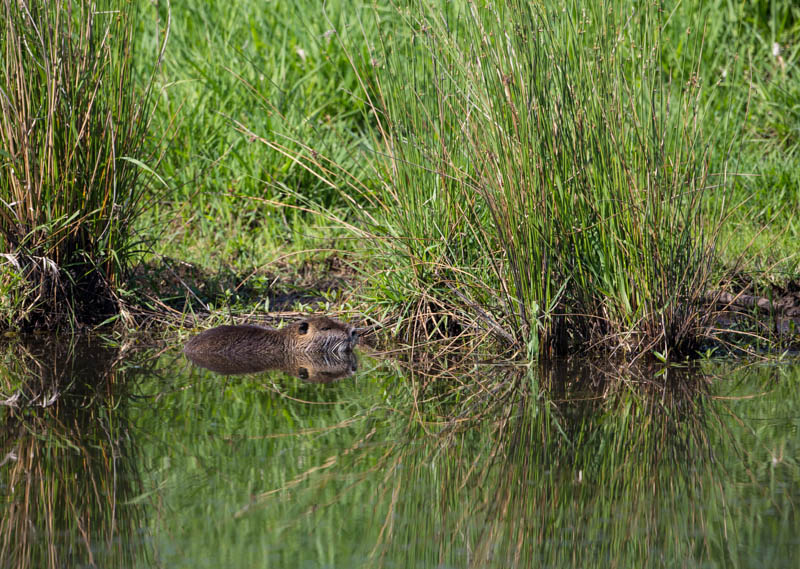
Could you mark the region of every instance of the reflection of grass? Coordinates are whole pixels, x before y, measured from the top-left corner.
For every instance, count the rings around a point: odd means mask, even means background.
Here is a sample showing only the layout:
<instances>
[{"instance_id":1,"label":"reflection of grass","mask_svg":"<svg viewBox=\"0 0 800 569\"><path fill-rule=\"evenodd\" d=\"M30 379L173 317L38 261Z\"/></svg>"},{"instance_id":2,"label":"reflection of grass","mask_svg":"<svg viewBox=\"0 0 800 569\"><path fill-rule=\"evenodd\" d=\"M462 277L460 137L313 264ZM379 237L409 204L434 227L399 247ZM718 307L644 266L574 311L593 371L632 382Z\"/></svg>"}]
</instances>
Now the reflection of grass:
<instances>
[{"instance_id":1,"label":"reflection of grass","mask_svg":"<svg viewBox=\"0 0 800 569\"><path fill-rule=\"evenodd\" d=\"M558 396L554 408L524 389L529 380L523 375L496 411L475 422L465 419L439 434L403 448L383 484L394 498L383 498L385 528L392 528L378 549L387 566L407 556L420 563L486 567L585 566L656 567L678 565L692 567L732 559L735 565L747 566L770 550L775 560L793 559L798 554L793 528L797 520L794 504L800 494L800 467L794 459L784 460L795 448L792 425L784 419L797 414L797 371L775 382L763 367L756 376L749 370L725 371L725 386L742 382L734 391L743 397L734 409L727 398L717 400L706 391L707 381L695 376L691 383L675 368L654 379L652 370L611 376L600 386L577 385ZM780 432L766 433L750 417L783 417ZM581 369L571 368L566 380L580 380ZM601 370L594 369L587 377L596 382ZM750 391L761 394L757 402L749 398ZM769 517L766 529L756 520ZM764 395L764 384L776 391Z\"/></svg>"},{"instance_id":2,"label":"reflection of grass","mask_svg":"<svg viewBox=\"0 0 800 569\"><path fill-rule=\"evenodd\" d=\"M324 566L589 566L698 566L730 558L743 567L771 546L786 559L795 558L793 505L800 496L800 474L792 416L797 415L797 370L732 369L704 363L724 381L670 367L607 373L605 364L588 367L559 363L532 369L473 366L445 369L410 365L403 373L370 366L355 379L324 387L309 385L275 374L230 380L197 372L169 384L150 382L137 421L139 430L154 433L145 449L149 487L160 489L153 501L158 511L156 533L165 532L160 550L179 551L185 564L207 559L208 566L228 562L290 566L314 562ZM174 545L174 526L185 531ZM760 417L783 417L764 425Z\"/></svg>"},{"instance_id":3,"label":"reflection of grass","mask_svg":"<svg viewBox=\"0 0 800 569\"><path fill-rule=\"evenodd\" d=\"M36 568L73 566L132 566L148 556L139 540L142 521L141 505L125 504L140 493L133 449L122 415L123 402L117 387L120 377L114 368L118 361L116 351L79 343L38 342L27 347L19 344L6 348L0 383L0 396L7 401L1 413L0 452L5 458L0 477L4 491L3 515L0 524L0 563L3 567Z\"/></svg>"},{"instance_id":4,"label":"reflection of grass","mask_svg":"<svg viewBox=\"0 0 800 569\"><path fill-rule=\"evenodd\" d=\"M178 375L173 365L163 359L165 381L154 380L142 386L144 401L135 414L137 430L148 443L143 447L147 486L160 489L151 502L154 510L154 534L160 539L159 556L165 565L219 566L224 565L262 566L266 564L291 567L316 559L321 565L356 566L340 546L341 540L358 540L370 511L364 510L346 512L335 508L340 496L360 496L363 503L370 502L375 488L357 482L375 474L376 463L385 450L382 439L375 445L383 430L381 386L368 381L347 380L331 385L307 384L276 372L250 377L226 378L194 369L187 375ZM387 380L386 389L394 389Z\"/></svg>"}]
</instances>

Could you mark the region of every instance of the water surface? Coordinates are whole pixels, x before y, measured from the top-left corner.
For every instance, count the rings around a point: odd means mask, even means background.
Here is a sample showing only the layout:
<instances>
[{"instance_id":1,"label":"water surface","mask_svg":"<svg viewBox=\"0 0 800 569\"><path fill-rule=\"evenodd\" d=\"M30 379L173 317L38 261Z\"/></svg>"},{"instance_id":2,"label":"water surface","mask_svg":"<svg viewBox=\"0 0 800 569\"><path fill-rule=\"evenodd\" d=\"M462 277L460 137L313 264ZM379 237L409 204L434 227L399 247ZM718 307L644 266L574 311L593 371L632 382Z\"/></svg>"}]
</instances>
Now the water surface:
<instances>
[{"instance_id":1,"label":"water surface","mask_svg":"<svg viewBox=\"0 0 800 569\"><path fill-rule=\"evenodd\" d=\"M611 371L603 362L575 361L528 368L416 358L416 365L361 357L355 373L333 383L313 383L276 371L226 377L191 365L178 350L137 349L86 338L72 343L17 340L2 351L0 479L4 497L0 543L1 567L327 567L795 567L800 554L800 447L800 364L710 361L691 369L656 367Z\"/></svg>"}]
</instances>

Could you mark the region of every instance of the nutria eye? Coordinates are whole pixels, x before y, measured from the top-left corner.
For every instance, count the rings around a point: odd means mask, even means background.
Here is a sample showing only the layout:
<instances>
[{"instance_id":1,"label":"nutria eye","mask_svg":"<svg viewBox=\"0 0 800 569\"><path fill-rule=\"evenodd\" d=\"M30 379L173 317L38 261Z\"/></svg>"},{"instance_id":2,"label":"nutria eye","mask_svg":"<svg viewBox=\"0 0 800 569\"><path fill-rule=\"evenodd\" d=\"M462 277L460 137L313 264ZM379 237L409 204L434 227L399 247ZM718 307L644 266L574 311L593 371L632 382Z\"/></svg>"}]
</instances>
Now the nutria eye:
<instances>
[{"instance_id":1,"label":"nutria eye","mask_svg":"<svg viewBox=\"0 0 800 569\"><path fill-rule=\"evenodd\" d=\"M302 367L298 369L298 377L303 380L305 380L309 378L309 373L307 369Z\"/></svg>"},{"instance_id":2,"label":"nutria eye","mask_svg":"<svg viewBox=\"0 0 800 569\"><path fill-rule=\"evenodd\" d=\"M306 334L308 331L309 326L307 322L301 322L299 326L299 333L302 334Z\"/></svg>"}]
</instances>

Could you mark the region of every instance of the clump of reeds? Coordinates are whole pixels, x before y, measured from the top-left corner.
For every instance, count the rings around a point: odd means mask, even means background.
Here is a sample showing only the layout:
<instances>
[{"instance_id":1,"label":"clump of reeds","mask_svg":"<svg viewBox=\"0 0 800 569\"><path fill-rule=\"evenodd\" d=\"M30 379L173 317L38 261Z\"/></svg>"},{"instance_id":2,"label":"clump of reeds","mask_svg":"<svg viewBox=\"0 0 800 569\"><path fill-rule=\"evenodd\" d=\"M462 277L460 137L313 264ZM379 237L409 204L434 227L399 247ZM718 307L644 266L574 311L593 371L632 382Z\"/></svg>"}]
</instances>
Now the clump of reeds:
<instances>
[{"instance_id":1,"label":"clump of reeds","mask_svg":"<svg viewBox=\"0 0 800 569\"><path fill-rule=\"evenodd\" d=\"M598 345L635 353L656 352L663 356L684 356L696 347L707 318L700 306L709 281L717 221L702 219L702 197L711 185L710 147L728 142L725 124L715 124L714 133L702 132L705 118L699 71L694 65L702 49L702 32L686 30L680 50L681 67L672 73L662 62L662 34L669 15L649 4L640 7L612 0L589 5L575 1L558 7L526 2L452 5L444 8L410 2L414 9L402 10L406 34L396 32L372 98L388 157L390 183L377 193L383 208L381 245L392 265L379 287L418 306L440 306L452 317L483 328L532 358ZM726 178L712 180L717 188L726 186Z\"/></svg>"},{"instance_id":2,"label":"clump of reeds","mask_svg":"<svg viewBox=\"0 0 800 569\"><path fill-rule=\"evenodd\" d=\"M25 2L21 0L2 1L2 62L0 68L0 247L4 256L0 268L0 289L16 296L4 303L2 319L6 325L50 325L80 321L96 322L118 311L114 290L132 249L131 224L141 210L144 188L138 179L144 154L149 102L148 92L138 89L132 68L135 2L56 0L49 2Z\"/></svg>"}]
</instances>

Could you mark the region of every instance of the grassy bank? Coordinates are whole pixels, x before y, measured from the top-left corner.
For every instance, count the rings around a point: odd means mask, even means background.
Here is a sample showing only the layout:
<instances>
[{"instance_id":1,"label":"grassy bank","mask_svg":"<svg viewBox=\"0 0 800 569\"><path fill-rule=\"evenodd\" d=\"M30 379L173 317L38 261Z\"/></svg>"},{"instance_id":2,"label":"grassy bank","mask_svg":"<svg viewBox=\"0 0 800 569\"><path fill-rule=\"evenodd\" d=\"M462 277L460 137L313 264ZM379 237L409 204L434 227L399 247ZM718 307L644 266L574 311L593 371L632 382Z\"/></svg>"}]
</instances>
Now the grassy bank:
<instances>
[{"instance_id":1,"label":"grassy bank","mask_svg":"<svg viewBox=\"0 0 800 569\"><path fill-rule=\"evenodd\" d=\"M690 20L691 7L684 5L682 18L706 33L706 47L700 68L701 76L707 85L727 83L735 98L721 98L716 106L728 105L740 130L733 190L729 204L729 217L721 228L722 236L718 252L722 266L739 268L760 284L784 282L800 273L800 261L795 244L800 236L797 214L800 201L800 182L798 164L800 157L800 107L797 102L800 94L800 69L798 65L798 44L800 40L800 8L793 2L741 3L713 2L707 6L701 17Z\"/></svg>"},{"instance_id":2,"label":"grassy bank","mask_svg":"<svg viewBox=\"0 0 800 569\"><path fill-rule=\"evenodd\" d=\"M153 251L219 269L227 267L245 271L264 266L282 253L318 247L332 232L330 220L306 214L305 209L330 209L339 217L347 217L350 205L331 184L302 166L302 159L315 153L338 163L360 178L366 179L363 148L368 127L355 70L351 67L340 42L355 44L364 32L357 23L360 12L345 2L327 2L324 12L318 2L278 3L267 10L259 2L186 2L169 10L165 2L150 6L143 19L142 30L152 50L159 37L154 31L171 19L169 46L159 78L159 96L153 129L167 132L170 142L159 171L173 191L168 201L161 202L141 228L145 235L160 231L164 238Z\"/></svg>"},{"instance_id":3,"label":"grassy bank","mask_svg":"<svg viewBox=\"0 0 800 569\"><path fill-rule=\"evenodd\" d=\"M786 97L797 85L796 59L797 13L789 3L760 7L687 3L632 10L628 4L609 2L591 9L574 2L566 8L512 3L482 8L454 4L449 12L412 5L402 26L413 31L413 41L395 44L377 78L383 132L391 182L380 196L389 235L401 237L378 242L391 261L374 301L402 298L415 323L423 318L429 324L415 329L427 335L451 333L453 318L467 328L482 328L526 354L562 353L597 345L638 353L653 351L672 358L692 354L700 346L710 321L704 295L733 272L758 281L785 279L797 274L796 232L796 108ZM765 244L770 243L768 272L759 269Z\"/></svg>"},{"instance_id":4,"label":"grassy bank","mask_svg":"<svg viewBox=\"0 0 800 569\"><path fill-rule=\"evenodd\" d=\"M610 1L591 9L573 3L566 9L513 2L478 6L456 2L439 9L415 3L353 7L343 2L303 2L264 7L256 2L147 3L136 13L134 73L143 85L164 38L169 37L154 91L155 111L145 141L166 140L157 172L163 183L147 187L135 182L136 204L147 194L145 215L127 217L127 237L111 248L125 258L131 229L145 246L126 288L129 301L174 309L252 313L274 309L272 298L291 298L298 286L326 289L330 281L306 275L331 266L323 260L334 255L347 267L347 306L377 320L399 322L397 330L409 341L477 331L530 358L596 346L677 356L692 353L702 340L707 316L701 297L732 272L759 284L797 279L797 175L798 11L791 3L672 2L631 12L629 4ZM173 285L141 294L147 283L165 274ZM311 295L298 295L294 308L307 310Z\"/></svg>"},{"instance_id":5,"label":"grassy bank","mask_svg":"<svg viewBox=\"0 0 800 569\"><path fill-rule=\"evenodd\" d=\"M275 259L307 259L306 250L349 250L355 268L368 268L363 307L376 318L405 319L404 336L417 339L481 329L527 355L567 352L590 344L675 355L691 354L701 340L707 316L701 298L729 270L749 272L762 281L790 278L797 265L792 256L794 185L791 89L797 82L793 44L799 25L789 3L766 8L717 4L700 9L693 3L631 13L615 1L589 11L574 4L568 11L512 3L480 9L455 2L445 10L413 4L346 11L342 5L284 7L256 20L256 5L244 1L223 16L213 4L194 4L173 12L174 32L163 76L161 122L175 133L163 170L176 196L152 221L161 228L173 220L157 252L252 279L274 267ZM769 243L769 261L749 242ZM768 175L777 180L767 192L761 184ZM770 263L771 273L759 273L760 263Z\"/></svg>"}]
</instances>

